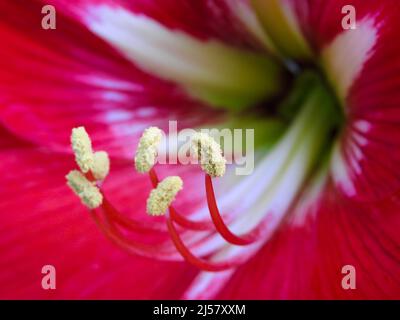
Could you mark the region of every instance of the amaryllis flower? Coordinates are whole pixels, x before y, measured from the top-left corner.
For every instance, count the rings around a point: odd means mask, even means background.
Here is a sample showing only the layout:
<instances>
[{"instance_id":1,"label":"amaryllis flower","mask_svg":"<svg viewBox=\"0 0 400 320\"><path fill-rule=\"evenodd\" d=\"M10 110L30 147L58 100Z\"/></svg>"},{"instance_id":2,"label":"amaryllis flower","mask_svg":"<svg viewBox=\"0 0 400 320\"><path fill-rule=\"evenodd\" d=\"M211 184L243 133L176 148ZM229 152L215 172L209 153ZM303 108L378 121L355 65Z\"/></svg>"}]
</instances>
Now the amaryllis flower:
<instances>
[{"instance_id":1,"label":"amaryllis flower","mask_svg":"<svg viewBox=\"0 0 400 320\"><path fill-rule=\"evenodd\" d=\"M43 2L34 0L3 0L0 4L1 65L0 70L0 139L2 179L0 186L0 298L153 298L329 299L400 298L400 110L399 2L395 0L353 0L352 5L356 10L356 28L347 30L342 27L342 8L349 2L340 0L130 0L51 0L57 12L56 29L43 29L41 25ZM237 176L231 164L222 178L212 178L195 165L155 165L149 175L136 172L133 159L141 135L146 128L157 127L168 133L168 120L176 120L180 128L255 128L256 166L251 176ZM88 180L83 180L102 194L101 206L93 211L85 207L66 185L65 174L77 168L70 144L71 129L84 127L91 138L93 152L107 151L111 165L109 174L101 185L95 186ZM180 190L166 217L146 216L146 200L158 181L171 176L181 177L163 184ZM44 290L41 285L44 265L54 265L56 272L56 290ZM342 285L344 266L352 266L356 272L356 288L345 290ZM83 179L94 179L90 169L85 176L75 171Z\"/></svg>"}]
</instances>

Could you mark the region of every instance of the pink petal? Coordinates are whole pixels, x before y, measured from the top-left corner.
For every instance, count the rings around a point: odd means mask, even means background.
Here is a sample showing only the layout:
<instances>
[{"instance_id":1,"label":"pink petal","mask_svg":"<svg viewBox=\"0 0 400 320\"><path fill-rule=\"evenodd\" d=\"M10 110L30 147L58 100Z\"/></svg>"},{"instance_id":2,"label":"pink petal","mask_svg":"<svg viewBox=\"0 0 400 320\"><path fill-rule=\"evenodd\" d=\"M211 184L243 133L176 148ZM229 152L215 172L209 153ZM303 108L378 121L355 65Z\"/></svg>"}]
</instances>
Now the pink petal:
<instances>
[{"instance_id":1,"label":"pink petal","mask_svg":"<svg viewBox=\"0 0 400 320\"><path fill-rule=\"evenodd\" d=\"M304 218L298 216L305 214L295 209L290 218L270 242L265 245L256 256L234 274L217 297L221 299L400 299L400 252L399 247L400 239L398 231L400 223L398 212L400 204L398 197L371 206L349 201L342 197L330 186L316 203L309 207ZM346 290L342 289L342 267L350 264L356 268L356 290Z\"/></svg>"},{"instance_id":2,"label":"pink petal","mask_svg":"<svg viewBox=\"0 0 400 320\"><path fill-rule=\"evenodd\" d=\"M362 62L360 71L352 80L351 86L345 98L344 106L347 122L336 154L341 155L332 159L331 181L319 198L314 201L304 214L297 205L288 220L275 235L251 261L239 269L226 283L217 298L228 299L400 299L400 239L398 230L400 222L399 211L400 170L398 166L399 160L399 130L400 114L397 107L400 100L398 70L400 59L398 42L392 41L399 36L399 3L394 1L353 1L359 22L367 17L372 17L377 36L376 41ZM295 4L299 19L302 23L304 33L312 44L317 55L343 33L341 26L341 9L348 1L311 1L287 1ZM344 265L354 265L357 273L357 290L344 290L341 285L344 276L341 272ZM354 46L342 48L344 55L350 56L359 49L358 42ZM343 70L353 67L344 63Z\"/></svg>"},{"instance_id":3,"label":"pink petal","mask_svg":"<svg viewBox=\"0 0 400 320\"><path fill-rule=\"evenodd\" d=\"M326 1L314 0L308 0L304 1L298 0L285 0L293 6L301 25L303 33L307 38L310 43L315 49L319 50L329 43L338 35L343 32L342 21L346 14L342 13L342 8L347 5L352 5L356 10L356 18L358 23L368 17L377 17L384 20L388 19L390 15L394 15L394 13L398 8L398 2L394 0L377 1L369 0L355 0L350 2L343 0L330 0ZM389 23L398 23L394 19Z\"/></svg>"},{"instance_id":4,"label":"pink petal","mask_svg":"<svg viewBox=\"0 0 400 320\"><path fill-rule=\"evenodd\" d=\"M399 81L400 61L400 45L392 40L399 36L399 24L398 15L400 11L400 6L392 1L380 2L381 5L377 11L370 11L369 14L378 14L375 23L378 33L378 38L369 59L365 63L361 72L355 79L347 97L347 110L348 124L343 135L342 154L345 159L349 178L352 182L358 198L364 201L380 199L390 196L400 189L400 171L398 164L400 159L399 138L400 111L396 107L400 101ZM371 2L371 8L375 7L375 2ZM359 4L362 10L363 5Z\"/></svg>"},{"instance_id":5,"label":"pink petal","mask_svg":"<svg viewBox=\"0 0 400 320\"><path fill-rule=\"evenodd\" d=\"M193 126L206 120L215 121L218 113L190 99L177 87L144 73L123 58L106 44L90 33L87 29L63 15L62 10L58 11L57 19L58 27L56 31L39 29L37 16L31 12L40 12L41 6L35 2L29 2L20 7L17 2L5 2L0 5L1 11L10 13L0 22L0 34L7 48L2 54L0 65L0 120L7 128L26 140L60 150L69 150L69 136L72 126L85 125L92 136L96 147L105 149L116 155L131 156L141 131L150 124L166 128L169 119L180 120L182 127Z\"/></svg>"},{"instance_id":6,"label":"pink petal","mask_svg":"<svg viewBox=\"0 0 400 320\"><path fill-rule=\"evenodd\" d=\"M345 195L357 198L362 201L372 201L388 197L400 189L400 172L398 165L400 159L399 136L400 113L397 107L400 101L399 81L400 63L400 43L392 40L399 37L400 24L399 20L400 8L398 1L389 0L385 1L363 0L352 1L351 5L356 8L357 30L343 30L341 22L345 15L341 9L350 3L344 0L331 0L325 1L311 0L305 1L285 0L293 9L301 26L302 32L314 49L315 56L320 58L322 67L343 105L346 123L341 138L341 143L336 152L332 165L332 173L337 184Z\"/></svg>"},{"instance_id":7,"label":"pink petal","mask_svg":"<svg viewBox=\"0 0 400 320\"><path fill-rule=\"evenodd\" d=\"M104 237L90 217L88 212L66 186L64 175L74 166L72 158L26 148L18 150L4 150L0 152L2 177L0 188L2 219L0 230L0 297L5 298L40 299L44 298L71 299L83 298L87 299L106 298L112 299L121 298L150 299L148 298L171 299L181 297L197 270L181 262L164 262L127 254ZM106 191L115 206L125 214L135 213L137 218L144 216L143 205L151 187L147 177L137 176L134 172L131 163L112 161L113 170L106 184ZM55 265L57 273L57 289L48 291L41 289L41 268L46 264ZM143 241L150 241L151 234L144 236Z\"/></svg>"},{"instance_id":8,"label":"pink petal","mask_svg":"<svg viewBox=\"0 0 400 320\"><path fill-rule=\"evenodd\" d=\"M212 39L216 39L228 44L240 47L255 48L260 48L262 45L257 33L248 25L248 19L252 19L250 5L248 0L239 0L234 5L231 1L223 0L193 1L181 0L169 0L163 1L145 0L127 1L119 0L115 1L109 0L80 0L72 2L64 0L55 0L55 5L63 11L67 12L75 18L84 19L86 15L91 15L90 7L104 5L112 7L122 7L134 13L146 16L162 24L169 29L178 30L182 31L201 40Z\"/></svg>"},{"instance_id":9,"label":"pink petal","mask_svg":"<svg viewBox=\"0 0 400 320\"><path fill-rule=\"evenodd\" d=\"M3 127L0 126L0 150L9 149L17 149L19 148L31 146L30 144L23 140L22 140L15 136Z\"/></svg>"}]
</instances>

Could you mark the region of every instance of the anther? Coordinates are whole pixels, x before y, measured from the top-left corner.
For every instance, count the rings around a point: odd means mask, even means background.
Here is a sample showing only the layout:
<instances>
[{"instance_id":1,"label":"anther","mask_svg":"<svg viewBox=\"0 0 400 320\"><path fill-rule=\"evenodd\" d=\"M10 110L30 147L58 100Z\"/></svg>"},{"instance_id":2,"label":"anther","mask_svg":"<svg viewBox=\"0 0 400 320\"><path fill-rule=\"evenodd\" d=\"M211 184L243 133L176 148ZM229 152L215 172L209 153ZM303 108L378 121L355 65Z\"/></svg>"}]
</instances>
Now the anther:
<instances>
[{"instance_id":1,"label":"anther","mask_svg":"<svg viewBox=\"0 0 400 320\"><path fill-rule=\"evenodd\" d=\"M92 144L90 138L87 133L84 127L80 127L72 129L71 140L72 148L74 152L76 161L82 172L86 173L90 170L93 165L94 161L94 157L92 148Z\"/></svg>"},{"instance_id":2,"label":"anther","mask_svg":"<svg viewBox=\"0 0 400 320\"><path fill-rule=\"evenodd\" d=\"M95 184L86 179L86 178L82 173L77 170L71 170L66 177L67 181L67 184L81 200L83 204L87 206L90 209L94 209L99 207L102 203L103 197L99 189L95 185Z\"/></svg>"},{"instance_id":3,"label":"anther","mask_svg":"<svg viewBox=\"0 0 400 320\"><path fill-rule=\"evenodd\" d=\"M156 127L150 127L145 130L139 142L138 148L136 152L135 159L135 164L136 170L140 173L145 173L149 172L156 162L156 158L158 153L158 147L161 141L162 137L162 133L160 129Z\"/></svg>"},{"instance_id":4,"label":"anther","mask_svg":"<svg viewBox=\"0 0 400 320\"><path fill-rule=\"evenodd\" d=\"M157 188L152 190L147 201L147 214L154 216L164 215L171 204L174 201L177 194L183 187L183 182L180 177L176 176L166 178L158 184Z\"/></svg>"},{"instance_id":5,"label":"anther","mask_svg":"<svg viewBox=\"0 0 400 320\"><path fill-rule=\"evenodd\" d=\"M192 151L196 157L200 160L201 167L206 173L212 177L221 177L225 174L226 166L226 161L222 154L221 148L219 144L209 135L204 133L197 133L192 136L191 142L191 147Z\"/></svg>"},{"instance_id":6,"label":"anther","mask_svg":"<svg viewBox=\"0 0 400 320\"><path fill-rule=\"evenodd\" d=\"M93 157L94 159L93 166L92 164L91 170L95 179L98 180L104 180L107 176L109 172L110 168L110 161L107 152L103 151L98 151L100 152L95 152Z\"/></svg>"}]
</instances>

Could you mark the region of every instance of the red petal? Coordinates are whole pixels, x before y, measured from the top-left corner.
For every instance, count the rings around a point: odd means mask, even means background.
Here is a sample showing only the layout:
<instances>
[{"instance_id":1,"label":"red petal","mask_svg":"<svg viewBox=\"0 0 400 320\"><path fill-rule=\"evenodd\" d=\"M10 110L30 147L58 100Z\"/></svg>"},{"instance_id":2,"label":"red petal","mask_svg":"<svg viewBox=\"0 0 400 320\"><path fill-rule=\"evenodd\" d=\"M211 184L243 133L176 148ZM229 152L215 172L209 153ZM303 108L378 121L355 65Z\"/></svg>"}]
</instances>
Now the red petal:
<instances>
[{"instance_id":1,"label":"red petal","mask_svg":"<svg viewBox=\"0 0 400 320\"><path fill-rule=\"evenodd\" d=\"M141 299L156 298L160 299L179 298L198 271L186 264L175 262L165 262L129 255L113 245L102 235L90 217L87 210L65 185L65 174L73 165L72 159L26 148L19 150L2 151L0 155L1 161L2 181L0 187L2 222L0 228L0 298L92 298L130 298ZM113 199L115 205L125 213L132 207L141 208L144 195L151 189L147 177L138 177L133 171L132 166L113 161L113 170L107 182L107 191ZM46 264L55 265L57 274L57 289L48 291L41 289L41 268ZM138 216L145 213L134 211ZM145 241L152 236L145 235ZM111 192L118 188L116 194Z\"/></svg>"},{"instance_id":2,"label":"red petal","mask_svg":"<svg viewBox=\"0 0 400 320\"><path fill-rule=\"evenodd\" d=\"M352 44L348 41L343 43L328 60L324 56L323 65L334 88L342 86L345 73L353 69L353 58L363 54L362 59L358 61L360 69L350 76L349 88L342 95L347 124L341 138L340 156L343 160L344 167L341 173L334 171L335 178L346 194L362 201L373 201L390 196L400 189L400 170L398 164L400 160L400 112L398 108L400 101L400 77L400 43L392 40L399 38L400 32L400 3L395 0L378 1L370 0L355 0L350 3L356 8L357 30L343 30L341 22L345 15L341 9L350 2L343 0L330 0L326 1L312 0L286 0L294 6L302 25L303 33L314 48L317 55L330 47L335 40L346 33L351 37L352 32L357 35ZM363 52L362 42L373 36L372 47L364 47L369 52ZM329 59L337 59L335 64L329 66ZM369 27L360 31L366 20ZM340 69L332 72L331 67Z\"/></svg>"},{"instance_id":3,"label":"red petal","mask_svg":"<svg viewBox=\"0 0 400 320\"><path fill-rule=\"evenodd\" d=\"M400 237L398 231L400 220L398 213L400 206L399 196L372 206L348 201L335 192L334 188L329 188L318 202L308 209L305 218L299 220L299 210L294 211L292 217L252 260L238 269L217 297L223 299L400 299ZM353 265L356 270L356 290L344 290L341 285L344 275L341 268L346 265Z\"/></svg>"},{"instance_id":4,"label":"red petal","mask_svg":"<svg viewBox=\"0 0 400 320\"><path fill-rule=\"evenodd\" d=\"M400 160L400 112L397 107L400 102L400 92L398 88L400 84L399 74L400 70L400 46L399 42L393 42L399 35L400 26L398 16L400 12L399 2L385 1L379 11L380 15L377 22L379 26L379 36L370 59L366 62L362 71L349 92L348 102L348 117L349 125L344 135L343 147L347 162L349 173L359 198L364 201L380 199L390 196L400 189L400 170L398 164ZM361 151L361 159L357 161L354 150L358 146ZM363 174L357 174L357 170L352 163L357 163Z\"/></svg>"},{"instance_id":5,"label":"red petal","mask_svg":"<svg viewBox=\"0 0 400 320\"><path fill-rule=\"evenodd\" d=\"M346 113L348 124L342 136L341 147L348 179L347 183L352 183L353 191L332 182L321 198L309 210L304 221L296 222L300 208L295 208L292 217L250 262L238 269L217 297L223 299L384 299L400 299L400 237L398 231L400 220L398 213L400 209L399 130L400 113L397 107L400 100L398 69L400 59L398 43L393 41L399 34L398 22L399 4L393 1L355 1L358 18L362 20L367 14L376 17L375 24L379 26L377 41L368 60L364 61L361 71L353 83L346 102ZM340 8L347 3L340 1L308 1L309 10L304 17L308 36L318 50L330 43L342 31ZM341 285L344 276L341 272L344 265L352 265L356 268L357 290L344 290ZM355 48L341 48L349 54ZM304 1L297 1L300 7L305 8Z\"/></svg>"},{"instance_id":6,"label":"red petal","mask_svg":"<svg viewBox=\"0 0 400 320\"><path fill-rule=\"evenodd\" d=\"M7 46L7 50L1 52L0 73L0 120L11 130L23 138L36 143L61 150L69 149L69 138L71 127L85 125L92 136L95 147L118 155L131 156L141 131L150 124L166 128L168 119L179 120L182 127L191 127L208 119L214 121L217 113L190 99L175 86L162 81L142 72L79 24L64 16L61 9L57 14L57 30L41 30L38 18L31 12L40 12L41 6L36 2L20 5L16 2L3 2L0 6L0 11L10 13L0 22L0 35Z\"/></svg>"},{"instance_id":7,"label":"red petal","mask_svg":"<svg viewBox=\"0 0 400 320\"><path fill-rule=\"evenodd\" d=\"M22 140L12 134L7 130L3 127L0 126L0 150L9 149L16 149L30 146L30 144L25 141Z\"/></svg>"},{"instance_id":8,"label":"red petal","mask_svg":"<svg viewBox=\"0 0 400 320\"><path fill-rule=\"evenodd\" d=\"M82 19L86 16L91 14L89 7L105 5L112 7L118 6L129 10L134 13L144 15L162 24L170 29L183 31L199 39L217 39L231 45L252 48L261 46L257 36L252 33L246 26L238 14L238 10L249 6L249 0L240 0L233 5L230 1L224 0L195 1L179 0L167 0L163 1L147 0L126 1L120 0L115 1L109 0L80 0L72 2L65 0L55 0L56 6L69 13L75 18Z\"/></svg>"},{"instance_id":9,"label":"red petal","mask_svg":"<svg viewBox=\"0 0 400 320\"><path fill-rule=\"evenodd\" d=\"M377 1L371 0L355 0L350 3L345 0L328 0L324 1L318 0L282 0L289 4L297 15L297 19L301 24L302 32L307 38L309 42L315 49L319 50L328 44L339 34L343 32L342 21L346 14L342 13L342 8L348 5L352 5L356 10L356 17L358 23L367 17L376 17L379 19L387 19L389 14L394 16L399 7L398 1L394 0ZM390 22L398 25L398 21L394 20Z\"/></svg>"}]
</instances>

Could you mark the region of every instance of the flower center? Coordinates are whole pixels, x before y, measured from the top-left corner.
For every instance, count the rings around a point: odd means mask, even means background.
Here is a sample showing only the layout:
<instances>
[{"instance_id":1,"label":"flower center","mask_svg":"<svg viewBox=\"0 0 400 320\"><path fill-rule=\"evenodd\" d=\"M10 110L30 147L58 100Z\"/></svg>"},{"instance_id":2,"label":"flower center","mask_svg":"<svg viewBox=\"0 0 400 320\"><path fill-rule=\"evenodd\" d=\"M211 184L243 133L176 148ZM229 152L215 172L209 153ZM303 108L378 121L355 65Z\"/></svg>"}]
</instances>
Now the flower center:
<instances>
[{"instance_id":1,"label":"flower center","mask_svg":"<svg viewBox=\"0 0 400 320\"><path fill-rule=\"evenodd\" d=\"M160 182L154 166L156 162L158 146L162 138L159 128L151 127L145 131L140 141L135 158L135 165L138 172L148 174L153 187L147 203L147 211L151 216L165 215L165 224L157 221L150 225L130 218L117 210L109 201L101 187L101 180L105 180L109 167L108 155L104 152L93 152L91 142L83 127L74 129L72 133L72 145L80 171L74 170L67 176L68 184L91 211L91 215L106 236L120 247L132 253L164 259L177 259L182 258L201 269L208 271L222 271L238 266L250 254L266 241L283 221L291 206L295 205L307 185L313 186L327 175L326 164L342 121L337 105L328 88L316 73L306 72L298 77L291 94L277 107L275 115L288 123L288 128L275 142L265 156L261 156L254 173L243 178L232 177L235 182L228 192L216 195L214 191L213 180L232 173L225 169L226 163L219 145L209 135L197 134L192 138L192 149L200 161L201 167L205 172L204 188L206 195L207 207L190 216L175 209L172 203L183 187L183 181L177 176L168 177ZM151 232L162 236L169 235L171 242L151 244L132 239L129 234L140 234L144 232ZM237 248L245 248L245 253Z\"/></svg>"}]
</instances>

